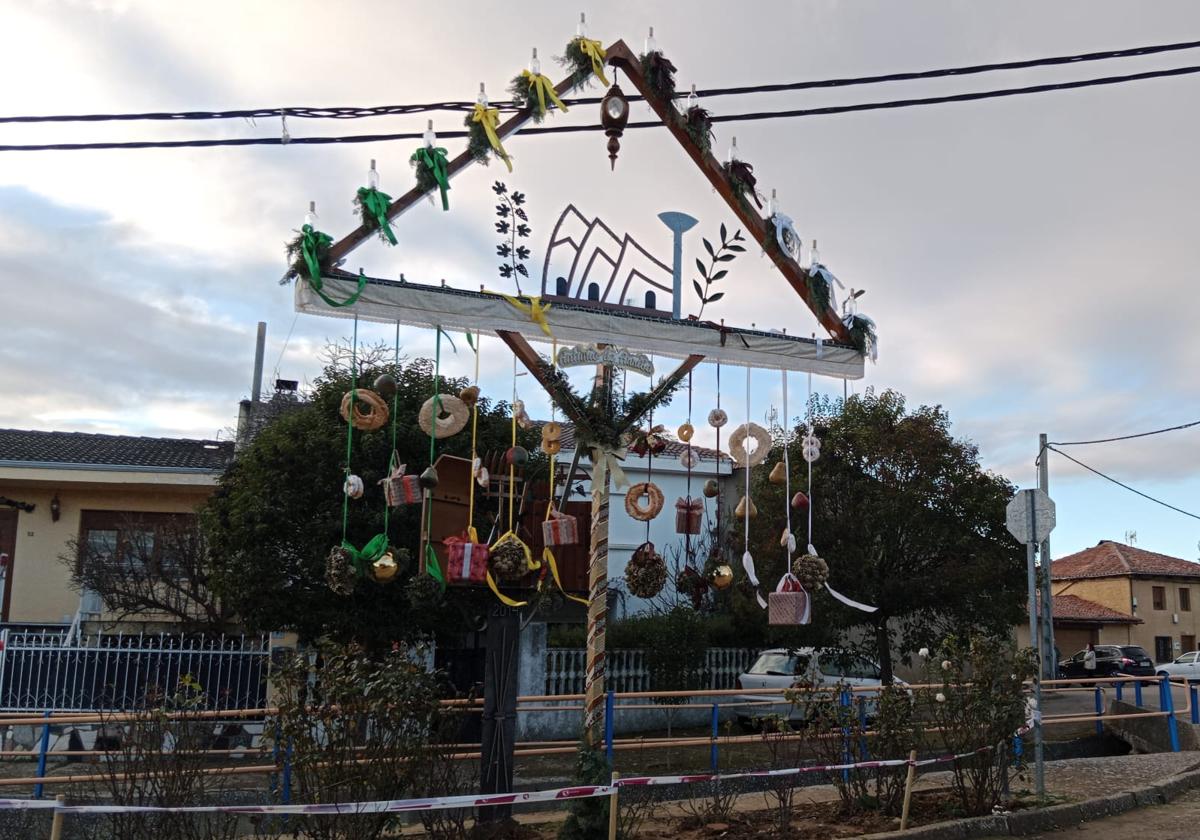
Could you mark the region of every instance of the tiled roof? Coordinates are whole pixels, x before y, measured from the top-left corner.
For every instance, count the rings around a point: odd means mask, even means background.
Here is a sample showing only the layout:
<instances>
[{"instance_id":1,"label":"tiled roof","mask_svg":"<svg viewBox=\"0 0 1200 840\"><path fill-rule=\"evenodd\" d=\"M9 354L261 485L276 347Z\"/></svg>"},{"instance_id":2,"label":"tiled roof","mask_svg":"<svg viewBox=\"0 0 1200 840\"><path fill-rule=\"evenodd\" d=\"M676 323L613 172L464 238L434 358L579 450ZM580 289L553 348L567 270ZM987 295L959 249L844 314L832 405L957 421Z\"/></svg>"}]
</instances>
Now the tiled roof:
<instances>
[{"instance_id":1,"label":"tiled roof","mask_svg":"<svg viewBox=\"0 0 1200 840\"><path fill-rule=\"evenodd\" d=\"M0 463L12 466L42 464L51 465L196 470L221 472L233 456L233 442L188 439L121 436L72 432L55 432L9 429L0 429Z\"/></svg>"},{"instance_id":2,"label":"tiled roof","mask_svg":"<svg viewBox=\"0 0 1200 840\"><path fill-rule=\"evenodd\" d=\"M1190 577L1200 579L1200 564L1106 540L1093 547L1052 562L1052 579L1060 580L1126 576L1153 577Z\"/></svg>"},{"instance_id":3,"label":"tiled roof","mask_svg":"<svg viewBox=\"0 0 1200 840\"><path fill-rule=\"evenodd\" d=\"M1111 623L1138 624L1143 623L1142 619L1118 611L1075 595L1061 594L1052 596L1052 614L1055 621L1073 621L1093 623ZM1040 596L1038 602L1040 610Z\"/></svg>"},{"instance_id":4,"label":"tiled roof","mask_svg":"<svg viewBox=\"0 0 1200 840\"><path fill-rule=\"evenodd\" d=\"M687 450L687 445L673 438L668 433L663 436L668 441L663 453L654 458L677 459ZM692 450L700 461L715 461L719 456L722 461L729 461L730 459L727 453L710 448L693 445ZM573 424L563 422L561 441L563 451L575 451L575 430ZM638 458L635 454L630 453L630 458Z\"/></svg>"}]
</instances>

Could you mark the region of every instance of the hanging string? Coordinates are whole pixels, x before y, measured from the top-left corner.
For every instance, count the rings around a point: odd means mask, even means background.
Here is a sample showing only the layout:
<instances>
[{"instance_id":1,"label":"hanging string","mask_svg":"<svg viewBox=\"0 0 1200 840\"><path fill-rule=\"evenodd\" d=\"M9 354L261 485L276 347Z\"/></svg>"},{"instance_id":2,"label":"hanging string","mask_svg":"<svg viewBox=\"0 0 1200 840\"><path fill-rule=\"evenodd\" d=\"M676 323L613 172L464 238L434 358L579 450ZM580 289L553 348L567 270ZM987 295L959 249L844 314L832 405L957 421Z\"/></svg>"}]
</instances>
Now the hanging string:
<instances>
[{"instance_id":1,"label":"hanging string","mask_svg":"<svg viewBox=\"0 0 1200 840\"><path fill-rule=\"evenodd\" d=\"M516 414L517 392L517 359L514 353L513 360L512 409L511 416L511 429L510 454L517 444L517 423ZM508 473L508 514L507 519L508 531L514 531L513 517L514 501L515 469L515 459L510 457Z\"/></svg>"},{"instance_id":2,"label":"hanging string","mask_svg":"<svg viewBox=\"0 0 1200 840\"><path fill-rule=\"evenodd\" d=\"M692 451L692 444L690 440L686 442L686 499L690 509L692 501L691 493L693 464ZM692 422L693 389L692 370L688 371L688 401L687 422L690 426ZM685 530L685 566L691 566L693 562L689 528Z\"/></svg>"},{"instance_id":3,"label":"hanging string","mask_svg":"<svg viewBox=\"0 0 1200 840\"><path fill-rule=\"evenodd\" d=\"M389 476L398 465L397 440L398 387L394 390L391 411L391 453L389 457ZM400 322L396 321L396 326L392 375L398 378L399 368L399 348ZM388 536L389 530L390 506L385 496L383 533Z\"/></svg>"},{"instance_id":4,"label":"hanging string","mask_svg":"<svg viewBox=\"0 0 1200 840\"><path fill-rule=\"evenodd\" d=\"M785 495L786 525L789 538L792 534L790 477L789 440L791 433L791 428L788 404L788 375L786 370L781 370L782 377L783 439L783 461L785 472ZM792 550L790 544L784 546L786 559L790 565Z\"/></svg>"},{"instance_id":5,"label":"hanging string","mask_svg":"<svg viewBox=\"0 0 1200 840\"><path fill-rule=\"evenodd\" d=\"M744 551L749 553L750 511L751 507L750 474L751 470L748 457L744 471L744 511L743 515L744 523ZM748 428L750 423L751 401L751 368L747 365L746 372L746 423Z\"/></svg>"},{"instance_id":6,"label":"hanging string","mask_svg":"<svg viewBox=\"0 0 1200 840\"><path fill-rule=\"evenodd\" d=\"M589 603L586 599L567 593L563 586L556 559L549 544L543 544L542 558L544 565L548 567L555 584L565 597L586 607ZM554 501L556 494L557 477L556 470L556 454L552 451L549 456L549 464L550 480L545 521L549 521L552 517L555 507ZM551 362L552 370L557 371L557 339L552 336L552 347ZM551 423L557 423L557 405L551 398ZM564 507L569 491L569 482L572 476L568 475L565 480L563 495Z\"/></svg>"},{"instance_id":7,"label":"hanging string","mask_svg":"<svg viewBox=\"0 0 1200 840\"><path fill-rule=\"evenodd\" d=\"M443 590L446 585L432 542L432 519L433 507L432 490L427 489L424 493L426 516L424 531L425 544L424 551L426 572L441 584ZM436 442L435 431L437 427L437 419L441 416L442 406L440 396L440 355L441 339L443 334L442 327L436 325L434 387L432 419L430 427L429 466L433 468L436 451Z\"/></svg>"},{"instance_id":8,"label":"hanging string","mask_svg":"<svg viewBox=\"0 0 1200 840\"><path fill-rule=\"evenodd\" d=\"M719 483L721 476L721 427L716 427L716 455L714 469L714 477ZM721 408L721 365L719 359L716 364L716 382L717 390L716 405L718 412ZM721 505L722 495L718 493L715 504L715 514L718 531L721 526Z\"/></svg>"},{"instance_id":9,"label":"hanging string","mask_svg":"<svg viewBox=\"0 0 1200 840\"><path fill-rule=\"evenodd\" d=\"M647 438L647 483L653 483L653 463L654 455L652 441L653 437L654 419L654 409L652 405L648 417ZM646 522L646 533L645 542L649 543L651 534L651 523L649 519ZM651 363L653 366L653 356L651 356ZM650 383L653 384L653 378Z\"/></svg>"},{"instance_id":10,"label":"hanging string","mask_svg":"<svg viewBox=\"0 0 1200 840\"><path fill-rule=\"evenodd\" d=\"M812 480L812 461L806 458L808 479L807 484L808 505L807 512L807 532L806 551L811 551L812 539L812 513L813 509ZM806 428L809 435L813 434L812 415L812 374L810 371L807 376Z\"/></svg>"},{"instance_id":11,"label":"hanging string","mask_svg":"<svg viewBox=\"0 0 1200 840\"><path fill-rule=\"evenodd\" d=\"M346 544L348 536L349 488L347 480L351 474L351 463L353 443L353 427L354 407L356 399L357 379L357 349L358 317L356 313L354 319L351 366L351 398L347 415L347 429L343 492L342 531L342 542Z\"/></svg>"},{"instance_id":12,"label":"hanging string","mask_svg":"<svg viewBox=\"0 0 1200 840\"><path fill-rule=\"evenodd\" d=\"M469 483L468 525L467 531L470 542L478 542L478 536L474 524L475 489L476 485L476 464L478 459L477 444L478 396L472 405L471 448L471 456L472 472ZM478 387L480 363L479 345L481 341L481 334L477 335L472 343L469 331L468 335L468 341L475 353L473 386Z\"/></svg>"}]
</instances>

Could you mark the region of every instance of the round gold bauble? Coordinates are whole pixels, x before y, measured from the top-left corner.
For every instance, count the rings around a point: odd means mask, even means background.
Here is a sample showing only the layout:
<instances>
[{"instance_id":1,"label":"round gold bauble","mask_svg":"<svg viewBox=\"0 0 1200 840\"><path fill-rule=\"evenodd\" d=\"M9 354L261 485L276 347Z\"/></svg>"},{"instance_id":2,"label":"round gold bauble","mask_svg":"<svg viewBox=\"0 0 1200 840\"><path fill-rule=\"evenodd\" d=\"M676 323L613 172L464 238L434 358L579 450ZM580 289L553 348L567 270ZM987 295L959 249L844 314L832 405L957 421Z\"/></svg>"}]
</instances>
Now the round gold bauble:
<instances>
[{"instance_id":1,"label":"round gold bauble","mask_svg":"<svg viewBox=\"0 0 1200 840\"><path fill-rule=\"evenodd\" d=\"M386 553L372 563L372 577L378 583L387 583L394 579L398 571L398 566L391 553Z\"/></svg>"},{"instance_id":2,"label":"round gold bauble","mask_svg":"<svg viewBox=\"0 0 1200 840\"><path fill-rule=\"evenodd\" d=\"M713 587L719 590L726 589L733 583L734 575L732 568L728 565L718 565L712 572L709 579Z\"/></svg>"}]
</instances>

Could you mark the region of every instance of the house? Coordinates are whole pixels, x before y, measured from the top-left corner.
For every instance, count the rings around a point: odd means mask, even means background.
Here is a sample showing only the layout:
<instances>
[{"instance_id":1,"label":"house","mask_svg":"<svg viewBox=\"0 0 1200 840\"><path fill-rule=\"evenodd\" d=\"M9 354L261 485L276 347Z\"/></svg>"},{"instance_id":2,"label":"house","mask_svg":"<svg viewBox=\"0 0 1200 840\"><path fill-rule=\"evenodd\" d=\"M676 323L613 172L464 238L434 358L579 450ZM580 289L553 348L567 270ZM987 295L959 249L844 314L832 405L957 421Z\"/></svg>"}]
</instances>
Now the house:
<instances>
[{"instance_id":1,"label":"house","mask_svg":"<svg viewBox=\"0 0 1200 840\"><path fill-rule=\"evenodd\" d=\"M1135 626L1145 623L1140 618L1073 594L1052 595L1052 611L1055 645L1060 653L1060 658L1066 658L1090 644L1140 644L1134 638ZM1016 639L1019 647L1030 646L1028 623L1023 623L1016 628ZM1040 597L1037 605L1040 611Z\"/></svg>"},{"instance_id":2,"label":"house","mask_svg":"<svg viewBox=\"0 0 1200 840\"><path fill-rule=\"evenodd\" d=\"M611 583L619 583L623 577L626 566L634 551L645 542L652 542L670 569L682 554L685 538L675 532L675 504L678 499L689 497L702 500L704 507L702 526L706 532L715 525L716 499L705 499L702 492L706 480L716 478L722 487L721 504L731 510L737 499L736 489L729 480L733 472L733 463L727 455L708 448L692 445L691 450L697 460L690 474L681 461L688 445L668 437L665 451L650 458L630 452L621 466L631 485L649 481L658 486L664 497L663 511L648 523L631 518L625 511L626 488L611 487L610 503L608 574ZM564 423L559 464L568 468L575 454L574 427ZM626 594L615 603L615 618L644 611L648 605L644 600ZM584 497L591 491L585 475L576 478L576 485L583 478ZM689 546L701 545L705 537L690 537ZM706 555L696 556L696 565L703 566ZM582 462L590 472L590 463L586 458Z\"/></svg>"},{"instance_id":3,"label":"house","mask_svg":"<svg viewBox=\"0 0 1200 840\"><path fill-rule=\"evenodd\" d=\"M1156 662L1171 661L1183 652L1196 650L1200 629L1200 607L1193 607L1193 599L1200 596L1200 564L1105 539L1093 547L1051 562L1051 577L1056 633L1059 623L1058 603L1062 596L1072 596L1098 606L1132 620L1128 622L1093 622L1095 637L1085 641L1140 645L1153 655ZM1060 651L1066 656L1071 645L1057 640Z\"/></svg>"},{"instance_id":4,"label":"house","mask_svg":"<svg viewBox=\"0 0 1200 840\"><path fill-rule=\"evenodd\" d=\"M233 453L233 442L6 429L0 431L0 560L4 561L0 603L0 623L11 625L69 624L81 613L94 618L101 608L96 597L82 597L71 586L71 569L61 558L72 556L74 545L85 545L119 555L135 533L148 534L173 517L192 514L211 493Z\"/></svg>"}]
</instances>

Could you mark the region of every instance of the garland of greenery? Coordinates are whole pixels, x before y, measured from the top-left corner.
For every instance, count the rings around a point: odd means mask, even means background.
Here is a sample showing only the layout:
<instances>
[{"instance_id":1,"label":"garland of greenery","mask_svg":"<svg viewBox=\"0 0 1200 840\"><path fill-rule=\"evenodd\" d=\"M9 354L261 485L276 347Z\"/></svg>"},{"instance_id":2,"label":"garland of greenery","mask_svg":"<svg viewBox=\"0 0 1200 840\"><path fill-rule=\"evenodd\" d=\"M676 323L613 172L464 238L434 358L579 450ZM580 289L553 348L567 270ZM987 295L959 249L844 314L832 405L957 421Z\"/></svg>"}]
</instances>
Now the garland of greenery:
<instances>
[{"instance_id":1,"label":"garland of greenery","mask_svg":"<svg viewBox=\"0 0 1200 840\"><path fill-rule=\"evenodd\" d=\"M805 282L810 304L819 311L823 312L831 308L831 298L832 292L830 282L822 266L815 264L809 268L805 275Z\"/></svg>"},{"instance_id":2,"label":"garland of greenery","mask_svg":"<svg viewBox=\"0 0 1200 840\"><path fill-rule=\"evenodd\" d=\"M695 105L687 109L683 116L684 129L694 144L705 154L711 153L713 135L711 117L711 112L699 105Z\"/></svg>"},{"instance_id":3,"label":"garland of greenery","mask_svg":"<svg viewBox=\"0 0 1200 840\"><path fill-rule=\"evenodd\" d=\"M297 278L307 279L311 282L319 282L321 277L312 278L308 264L304 256L304 231L300 232L286 244L286 255L289 262L289 269L280 282L285 283ZM322 272L328 269L328 252L332 244L332 240L329 236L317 231L315 238L317 260Z\"/></svg>"},{"instance_id":4,"label":"garland of greenery","mask_svg":"<svg viewBox=\"0 0 1200 840\"><path fill-rule=\"evenodd\" d=\"M439 189L443 210L448 212L449 206L447 193L450 188L448 177L445 173L446 167L446 149L439 147L419 147L410 158L410 163L415 169L417 189L423 194L431 192L435 188ZM445 182L439 179L431 163L441 166Z\"/></svg>"},{"instance_id":5,"label":"garland of greenery","mask_svg":"<svg viewBox=\"0 0 1200 840\"><path fill-rule=\"evenodd\" d=\"M467 151L475 161L488 165L493 151L482 124L474 121L469 114L464 120L464 124L468 131L468 142Z\"/></svg>"},{"instance_id":6,"label":"garland of greenery","mask_svg":"<svg viewBox=\"0 0 1200 840\"><path fill-rule=\"evenodd\" d=\"M848 317L846 324L852 344L858 352L873 359L877 356L877 336L875 322L866 316L855 314Z\"/></svg>"},{"instance_id":7,"label":"garland of greenery","mask_svg":"<svg viewBox=\"0 0 1200 840\"><path fill-rule=\"evenodd\" d=\"M676 71L674 64L659 51L654 51L640 56L641 70L649 88L667 104L672 102L676 93L675 75Z\"/></svg>"},{"instance_id":8,"label":"garland of greenery","mask_svg":"<svg viewBox=\"0 0 1200 840\"><path fill-rule=\"evenodd\" d=\"M569 71L572 85L576 87L583 86L590 86L591 80L594 73L592 59L583 50L581 44L581 38L577 37L569 41L564 51L564 55L555 59L559 64Z\"/></svg>"},{"instance_id":9,"label":"garland of greenery","mask_svg":"<svg viewBox=\"0 0 1200 840\"><path fill-rule=\"evenodd\" d=\"M760 211L763 207L756 191L757 180L753 173L753 166L741 160L733 160L721 165L735 194L746 209L751 209L747 197L752 199Z\"/></svg>"},{"instance_id":10,"label":"garland of greenery","mask_svg":"<svg viewBox=\"0 0 1200 840\"><path fill-rule=\"evenodd\" d=\"M386 209L392 200L390 196L374 188L359 188L354 201L364 227L377 230L380 239L392 245L398 244L394 233L386 216Z\"/></svg>"}]
</instances>

